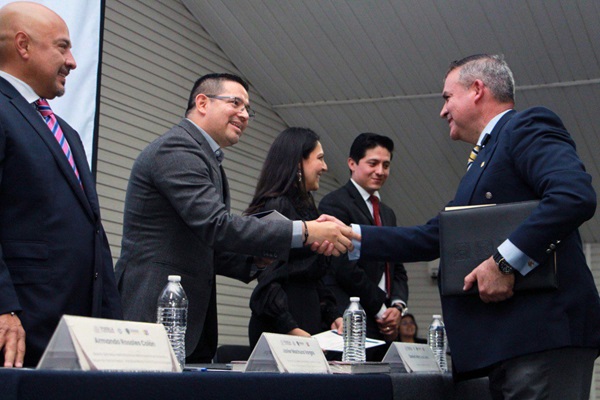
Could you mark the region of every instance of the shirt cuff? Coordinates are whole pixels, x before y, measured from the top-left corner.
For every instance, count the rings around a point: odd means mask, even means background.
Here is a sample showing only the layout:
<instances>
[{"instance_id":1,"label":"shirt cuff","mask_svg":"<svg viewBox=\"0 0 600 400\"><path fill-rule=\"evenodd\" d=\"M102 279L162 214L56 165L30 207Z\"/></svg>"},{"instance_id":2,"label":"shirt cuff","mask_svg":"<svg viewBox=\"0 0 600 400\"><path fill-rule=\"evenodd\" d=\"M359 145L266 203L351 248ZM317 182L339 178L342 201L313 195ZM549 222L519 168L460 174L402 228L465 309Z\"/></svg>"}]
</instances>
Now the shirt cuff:
<instances>
[{"instance_id":1,"label":"shirt cuff","mask_svg":"<svg viewBox=\"0 0 600 400\"><path fill-rule=\"evenodd\" d=\"M388 309L387 308L385 304L382 304L381 308L377 314L376 313L376 318L378 319L382 319L383 317L384 312Z\"/></svg>"},{"instance_id":2,"label":"shirt cuff","mask_svg":"<svg viewBox=\"0 0 600 400\"><path fill-rule=\"evenodd\" d=\"M291 247L294 248L302 248L303 246L303 238L302 229L303 225L302 221L297 220L293 220L292 223L293 230L292 233L292 238Z\"/></svg>"},{"instance_id":3,"label":"shirt cuff","mask_svg":"<svg viewBox=\"0 0 600 400\"><path fill-rule=\"evenodd\" d=\"M510 265L522 275L525 276L530 272L539 264L524 253L511 242L507 239L498 247L498 251Z\"/></svg>"},{"instance_id":4,"label":"shirt cuff","mask_svg":"<svg viewBox=\"0 0 600 400\"><path fill-rule=\"evenodd\" d=\"M361 242L355 239L352 239L352 243L354 246L354 250L350 252L348 252L348 259L351 261L355 261L359 259L360 259ZM356 234L361 235L361 230L360 225L356 224L351 224L352 231Z\"/></svg>"},{"instance_id":5,"label":"shirt cuff","mask_svg":"<svg viewBox=\"0 0 600 400\"><path fill-rule=\"evenodd\" d=\"M400 299L396 298L397 299L392 299L390 303L391 305L400 304L405 308L407 307L407 306L406 302L405 302Z\"/></svg>"}]
</instances>

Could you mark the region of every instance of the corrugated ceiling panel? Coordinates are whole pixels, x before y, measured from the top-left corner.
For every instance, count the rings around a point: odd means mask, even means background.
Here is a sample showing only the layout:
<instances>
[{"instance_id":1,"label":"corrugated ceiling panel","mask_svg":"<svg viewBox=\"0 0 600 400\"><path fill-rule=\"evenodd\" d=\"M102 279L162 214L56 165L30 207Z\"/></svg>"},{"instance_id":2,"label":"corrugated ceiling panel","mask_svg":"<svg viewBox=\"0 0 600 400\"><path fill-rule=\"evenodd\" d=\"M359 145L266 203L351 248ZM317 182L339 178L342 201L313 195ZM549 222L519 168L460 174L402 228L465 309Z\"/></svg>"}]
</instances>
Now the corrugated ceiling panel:
<instances>
[{"instance_id":1,"label":"corrugated ceiling panel","mask_svg":"<svg viewBox=\"0 0 600 400\"><path fill-rule=\"evenodd\" d=\"M517 84L517 108L524 108L536 104L549 104L545 97L557 95L555 85L578 85L578 90L565 92L554 101L553 108L567 120L574 136L586 146L597 142L600 120L593 111L600 108L600 43L599 4L587 1L474 2L466 0L447 2L428 0L413 2L380 1L375 3L358 1L322 2L318 1L284 2L261 0L242 2L210 0L184 0L198 10L197 17L238 67L245 72L262 95L289 124L309 126L325 136L323 141L332 173L341 181L347 178L346 160L348 147L357 133L371 131L389 135L395 139L398 173L388 182L394 184L390 191L405 192L402 182L418 182L392 206L405 221L425 221L453 196L456 184L464 172L464 162L470 150L467 144L450 142L446 125L438 117L441 105L442 80L450 61L470 54L482 52L502 52L513 69ZM593 221L594 229L584 229L585 240L599 240L600 221L597 216ZM597 167L593 164L590 168L596 188L600 179ZM581 151L586 163L598 164L598 160Z\"/></svg>"}]
</instances>

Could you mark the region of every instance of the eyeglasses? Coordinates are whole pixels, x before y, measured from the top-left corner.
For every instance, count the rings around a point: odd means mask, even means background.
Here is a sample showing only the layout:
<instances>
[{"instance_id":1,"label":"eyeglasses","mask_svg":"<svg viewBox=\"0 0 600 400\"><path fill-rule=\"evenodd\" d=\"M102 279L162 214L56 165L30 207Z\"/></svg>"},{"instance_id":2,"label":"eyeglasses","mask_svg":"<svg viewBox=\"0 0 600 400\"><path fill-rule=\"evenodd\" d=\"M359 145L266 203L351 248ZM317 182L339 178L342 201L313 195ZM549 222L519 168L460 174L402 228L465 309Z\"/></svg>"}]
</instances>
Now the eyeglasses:
<instances>
[{"instance_id":1,"label":"eyeglasses","mask_svg":"<svg viewBox=\"0 0 600 400\"><path fill-rule=\"evenodd\" d=\"M254 110L250 106L245 104L242 99L234 96L205 95L207 97L213 99L221 100L226 102L239 112L246 111L250 119L253 119L256 115Z\"/></svg>"}]
</instances>

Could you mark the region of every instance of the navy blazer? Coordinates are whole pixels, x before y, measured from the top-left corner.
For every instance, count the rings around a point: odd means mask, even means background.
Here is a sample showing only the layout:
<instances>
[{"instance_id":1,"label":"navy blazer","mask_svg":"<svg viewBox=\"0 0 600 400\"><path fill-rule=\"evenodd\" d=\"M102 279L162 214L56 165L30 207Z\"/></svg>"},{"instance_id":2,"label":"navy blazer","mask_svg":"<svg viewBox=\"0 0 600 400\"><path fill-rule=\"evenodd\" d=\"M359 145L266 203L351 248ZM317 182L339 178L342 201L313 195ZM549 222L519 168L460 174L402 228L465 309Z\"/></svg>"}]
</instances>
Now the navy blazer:
<instances>
[{"instance_id":1,"label":"navy blazer","mask_svg":"<svg viewBox=\"0 0 600 400\"><path fill-rule=\"evenodd\" d=\"M40 115L6 80L0 78L0 314L17 310L26 333L26 367L36 365L63 314L112 318L122 318L120 302L114 276L109 245L101 223L99 205L94 183L79 136L65 121L57 117L64 134L68 141L82 181L82 190L65 155Z\"/></svg>"},{"instance_id":2,"label":"navy blazer","mask_svg":"<svg viewBox=\"0 0 600 400\"><path fill-rule=\"evenodd\" d=\"M442 307L450 344L454 369L458 377L482 375L497 362L518 356L561 347L583 347L600 348L600 301L591 272L586 263L578 227L593 216L596 206L596 196L591 184L591 180L576 152L575 145L558 116L548 109L538 107L519 112L511 111L502 117L493 130L488 144L481 150L474 164L461 180L454 199L447 205L461 205L515 202L536 199L540 200L539 206L509 237L512 243L535 261L541 263L557 254L559 289L553 292L535 293L518 293L504 302L486 304L476 296L442 296ZM433 260L439 257L438 217L420 226L396 228L376 228L362 225L362 258L389 259L407 262Z\"/></svg>"}]
</instances>

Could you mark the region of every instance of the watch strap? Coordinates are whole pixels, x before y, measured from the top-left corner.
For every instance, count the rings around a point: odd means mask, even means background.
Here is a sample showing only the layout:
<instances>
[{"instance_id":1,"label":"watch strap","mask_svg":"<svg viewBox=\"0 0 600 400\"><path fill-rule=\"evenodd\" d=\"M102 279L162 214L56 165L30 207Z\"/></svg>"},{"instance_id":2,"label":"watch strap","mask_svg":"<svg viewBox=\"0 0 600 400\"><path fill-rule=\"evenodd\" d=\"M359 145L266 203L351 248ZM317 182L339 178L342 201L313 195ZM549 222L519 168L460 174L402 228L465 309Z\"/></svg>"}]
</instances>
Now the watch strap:
<instances>
[{"instance_id":1,"label":"watch strap","mask_svg":"<svg viewBox=\"0 0 600 400\"><path fill-rule=\"evenodd\" d=\"M499 252L496 252L493 257L493 258L497 265L501 273L505 275L512 274L514 271L514 269L505 259Z\"/></svg>"}]
</instances>

